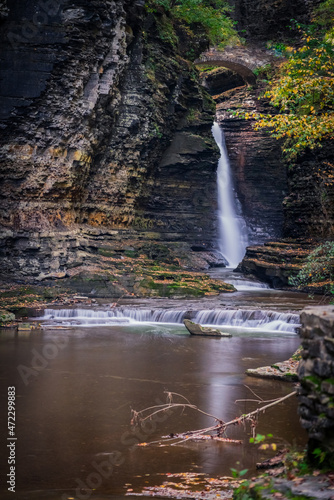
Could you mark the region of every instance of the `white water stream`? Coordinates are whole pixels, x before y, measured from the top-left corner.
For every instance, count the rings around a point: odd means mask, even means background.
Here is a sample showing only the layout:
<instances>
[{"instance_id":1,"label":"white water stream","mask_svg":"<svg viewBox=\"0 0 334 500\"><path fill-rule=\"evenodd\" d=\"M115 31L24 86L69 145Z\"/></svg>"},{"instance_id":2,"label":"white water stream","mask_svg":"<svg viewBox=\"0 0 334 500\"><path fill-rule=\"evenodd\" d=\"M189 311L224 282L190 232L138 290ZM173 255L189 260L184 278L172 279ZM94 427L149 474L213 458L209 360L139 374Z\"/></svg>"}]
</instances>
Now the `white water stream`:
<instances>
[{"instance_id":1,"label":"white water stream","mask_svg":"<svg viewBox=\"0 0 334 500\"><path fill-rule=\"evenodd\" d=\"M103 310L85 309L46 309L40 320L45 321L45 325L90 326L88 327L105 325L147 323L159 323L182 324L183 319L187 318L203 325L213 325L226 327L231 330L236 328L244 330L262 330L268 332L276 332L295 333L299 325L299 315L297 314L267 310L226 309L204 309L200 310L147 308L121 306Z\"/></svg>"},{"instance_id":2,"label":"white water stream","mask_svg":"<svg viewBox=\"0 0 334 500\"><path fill-rule=\"evenodd\" d=\"M219 160L217 172L218 206L218 248L227 261L229 267L235 268L239 263L243 259L248 242L248 234L246 224L244 220L237 210L238 202L233 185L229 160L226 148L224 136L223 132L218 123L214 122L212 129L213 136L220 150L221 156Z\"/></svg>"}]
</instances>

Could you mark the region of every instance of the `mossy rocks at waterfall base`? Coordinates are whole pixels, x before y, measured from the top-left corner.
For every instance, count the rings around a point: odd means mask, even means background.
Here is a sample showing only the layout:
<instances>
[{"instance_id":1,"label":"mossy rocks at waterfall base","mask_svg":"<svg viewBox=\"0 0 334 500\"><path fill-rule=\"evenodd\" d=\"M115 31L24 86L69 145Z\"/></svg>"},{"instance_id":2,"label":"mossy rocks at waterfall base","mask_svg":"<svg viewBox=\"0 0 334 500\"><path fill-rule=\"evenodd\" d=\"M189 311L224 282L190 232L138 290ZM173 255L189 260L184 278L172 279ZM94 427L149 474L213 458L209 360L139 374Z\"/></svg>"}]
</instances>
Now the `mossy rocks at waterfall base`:
<instances>
[{"instance_id":1,"label":"mossy rocks at waterfall base","mask_svg":"<svg viewBox=\"0 0 334 500\"><path fill-rule=\"evenodd\" d=\"M184 298L201 297L211 295L218 295L227 292L234 292L235 288L231 285L211 278L203 273L178 271L156 271L146 275L145 270L143 273L143 279L136 283L134 288L134 292L137 296L148 297L157 297Z\"/></svg>"},{"instance_id":2,"label":"mossy rocks at waterfall base","mask_svg":"<svg viewBox=\"0 0 334 500\"><path fill-rule=\"evenodd\" d=\"M0 307L1 315L4 310L4 316L5 320L0 324L6 323L7 313L12 315L17 318L31 316L33 310L42 308L47 303L56 302L64 302L71 294L71 290L66 288L55 281L54 281L50 287L48 284L24 285L20 284L7 283L0 281ZM9 319L8 321L13 321L13 319Z\"/></svg>"},{"instance_id":3,"label":"mossy rocks at waterfall base","mask_svg":"<svg viewBox=\"0 0 334 500\"><path fill-rule=\"evenodd\" d=\"M201 270L217 263L221 264L214 252L206 251L192 251L188 245L175 243L170 245L155 242L147 243L134 241L124 246L120 241L118 245L103 247L103 253L88 256L85 265L67 270L67 277L56 281L62 285L81 294L96 298L144 297L195 298L207 296L216 296L222 293L230 293L236 291L233 286L216 279L212 279Z\"/></svg>"},{"instance_id":4,"label":"mossy rocks at waterfall base","mask_svg":"<svg viewBox=\"0 0 334 500\"><path fill-rule=\"evenodd\" d=\"M67 286L81 293L98 298L104 298L113 297L117 298L126 296L141 297L195 298L234 292L235 288L231 285L211 278L203 273L197 272L190 272L171 270L154 270L149 268L141 269L124 269L122 271L116 269L87 271L84 270L69 279L65 280ZM152 266L156 269L159 266Z\"/></svg>"},{"instance_id":5,"label":"mossy rocks at waterfall base","mask_svg":"<svg viewBox=\"0 0 334 500\"><path fill-rule=\"evenodd\" d=\"M273 288L297 290L313 294L325 294L329 292L334 285L331 278L333 265L332 261L333 257L324 253L322 261L317 255L313 260L314 264L312 268L312 257L317 251L325 246L318 241L310 239L308 240L284 239L277 241L269 241L260 246L250 246L248 247L244 258L237 268L242 273L254 276L262 281L269 283ZM323 261L323 268L322 272L318 272L321 262ZM307 271L308 281L299 277L304 276ZM313 269L317 269L318 278L316 280L316 274ZM316 265L316 257L319 260L317 267Z\"/></svg>"}]
</instances>

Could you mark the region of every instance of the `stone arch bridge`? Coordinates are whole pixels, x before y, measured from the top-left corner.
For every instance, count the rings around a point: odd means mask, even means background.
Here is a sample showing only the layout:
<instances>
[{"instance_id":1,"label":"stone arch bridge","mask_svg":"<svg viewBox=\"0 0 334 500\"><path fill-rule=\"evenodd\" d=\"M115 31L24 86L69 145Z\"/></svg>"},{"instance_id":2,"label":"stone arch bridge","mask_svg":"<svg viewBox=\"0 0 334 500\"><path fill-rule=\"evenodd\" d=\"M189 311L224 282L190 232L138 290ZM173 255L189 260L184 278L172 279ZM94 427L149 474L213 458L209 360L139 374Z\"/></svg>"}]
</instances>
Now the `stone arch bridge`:
<instances>
[{"instance_id":1,"label":"stone arch bridge","mask_svg":"<svg viewBox=\"0 0 334 500\"><path fill-rule=\"evenodd\" d=\"M193 62L198 66L207 66L205 65L221 66L229 69L237 73L250 85L255 83L256 77L254 71L270 63L279 59L274 52L263 48L255 47L228 47L223 50L219 50L215 48L211 48L209 51L202 53L200 57Z\"/></svg>"}]
</instances>

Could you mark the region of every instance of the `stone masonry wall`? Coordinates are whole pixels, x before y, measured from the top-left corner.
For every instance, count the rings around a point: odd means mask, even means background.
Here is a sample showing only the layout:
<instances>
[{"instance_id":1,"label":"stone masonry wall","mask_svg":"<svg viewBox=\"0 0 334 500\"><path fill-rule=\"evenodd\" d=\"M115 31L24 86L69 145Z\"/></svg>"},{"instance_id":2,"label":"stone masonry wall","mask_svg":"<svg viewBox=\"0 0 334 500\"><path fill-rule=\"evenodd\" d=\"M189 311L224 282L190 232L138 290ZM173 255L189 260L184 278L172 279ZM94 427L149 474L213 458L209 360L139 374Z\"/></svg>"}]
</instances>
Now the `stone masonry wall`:
<instances>
[{"instance_id":1,"label":"stone masonry wall","mask_svg":"<svg viewBox=\"0 0 334 500\"><path fill-rule=\"evenodd\" d=\"M308 455L311 462L317 463L317 454L316 449L320 449L324 460L322 464L333 466L334 460L334 306L308 307L302 313L301 318L302 326L301 331L303 351L298 373L301 384L299 392L299 411L302 426L307 430L309 436Z\"/></svg>"}]
</instances>

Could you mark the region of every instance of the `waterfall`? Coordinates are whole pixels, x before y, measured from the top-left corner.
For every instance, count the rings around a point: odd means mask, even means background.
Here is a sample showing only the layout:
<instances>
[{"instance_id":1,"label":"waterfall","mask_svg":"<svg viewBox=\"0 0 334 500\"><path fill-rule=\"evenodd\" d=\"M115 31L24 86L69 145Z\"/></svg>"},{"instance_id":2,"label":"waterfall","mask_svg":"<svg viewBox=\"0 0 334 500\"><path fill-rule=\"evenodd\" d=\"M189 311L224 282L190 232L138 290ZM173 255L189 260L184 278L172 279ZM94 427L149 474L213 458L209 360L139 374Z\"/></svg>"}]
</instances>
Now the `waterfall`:
<instances>
[{"instance_id":1,"label":"waterfall","mask_svg":"<svg viewBox=\"0 0 334 500\"><path fill-rule=\"evenodd\" d=\"M212 129L213 136L220 150L221 156L219 160L217 172L218 202L218 249L226 259L228 263L228 267L236 267L243 258L248 241L247 228L245 222L241 216L237 214L237 207L238 201L235 195L228 156L223 132L218 123L214 122Z\"/></svg>"},{"instance_id":2,"label":"waterfall","mask_svg":"<svg viewBox=\"0 0 334 500\"><path fill-rule=\"evenodd\" d=\"M184 318L188 318L197 323L208 325L239 327L246 329L271 331L291 333L295 333L299 325L300 320L298 314L265 310L231 309L226 310L222 309L193 310L185 309L156 309L122 306L106 310L84 309L45 309L43 317L39 318L47 325L87 326L91 327L121 324L156 323L182 324Z\"/></svg>"},{"instance_id":3,"label":"waterfall","mask_svg":"<svg viewBox=\"0 0 334 500\"><path fill-rule=\"evenodd\" d=\"M194 318L194 321L201 324L210 325L225 325L229 326L251 328L259 330L260 329L265 329L269 331L276 331L295 332L297 327L299 326L299 314L260 310L246 310L238 309L236 310L206 310L198 311Z\"/></svg>"}]
</instances>

